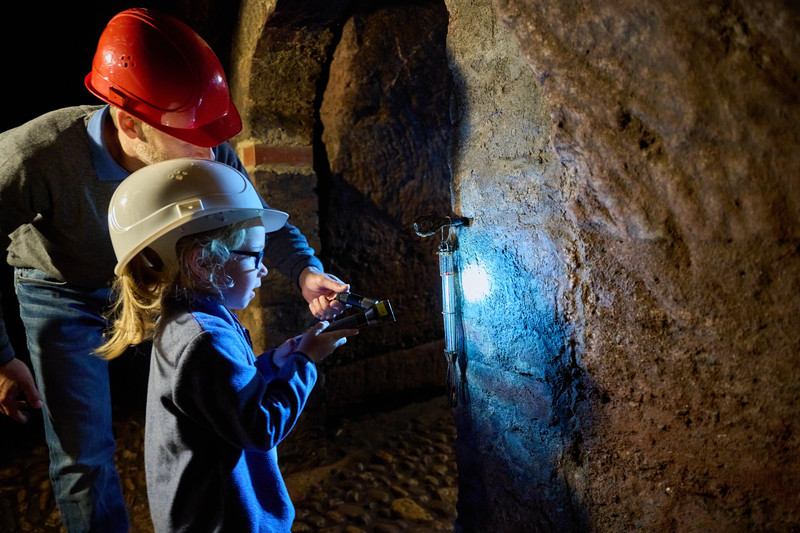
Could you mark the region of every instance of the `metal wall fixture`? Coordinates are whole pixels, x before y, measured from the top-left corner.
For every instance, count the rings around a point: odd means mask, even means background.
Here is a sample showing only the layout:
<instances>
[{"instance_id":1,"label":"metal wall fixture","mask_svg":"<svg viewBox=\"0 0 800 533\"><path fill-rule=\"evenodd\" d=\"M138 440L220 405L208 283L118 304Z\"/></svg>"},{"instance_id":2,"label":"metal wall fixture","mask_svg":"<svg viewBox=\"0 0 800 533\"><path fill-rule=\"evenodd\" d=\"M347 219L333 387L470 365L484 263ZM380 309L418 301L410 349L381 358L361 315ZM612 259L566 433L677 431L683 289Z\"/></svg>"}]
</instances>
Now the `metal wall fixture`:
<instances>
[{"instance_id":1,"label":"metal wall fixture","mask_svg":"<svg viewBox=\"0 0 800 533\"><path fill-rule=\"evenodd\" d=\"M445 344L444 352L447 362L447 388L448 406L455 407L458 403L458 379L456 369L460 349L458 341L457 320L457 308L456 281L457 267L454 254L458 247L457 228L461 226L469 226L470 218L444 216L446 217L424 216L417 219L414 223L414 230L420 237L429 237L439 232L441 239L437 252L439 258L440 274L442 283L443 317Z\"/></svg>"}]
</instances>

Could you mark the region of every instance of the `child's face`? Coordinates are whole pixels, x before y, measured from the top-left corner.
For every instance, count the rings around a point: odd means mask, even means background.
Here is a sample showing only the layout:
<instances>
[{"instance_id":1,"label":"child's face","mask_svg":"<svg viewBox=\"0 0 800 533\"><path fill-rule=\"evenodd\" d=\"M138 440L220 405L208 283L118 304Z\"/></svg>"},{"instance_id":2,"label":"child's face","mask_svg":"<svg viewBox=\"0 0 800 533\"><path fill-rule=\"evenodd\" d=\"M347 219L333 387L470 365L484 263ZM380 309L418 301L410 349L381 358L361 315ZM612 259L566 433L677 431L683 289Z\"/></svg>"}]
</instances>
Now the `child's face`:
<instances>
[{"instance_id":1,"label":"child's face","mask_svg":"<svg viewBox=\"0 0 800 533\"><path fill-rule=\"evenodd\" d=\"M256 257L234 252L224 266L225 272L233 281L232 286L222 290L223 304L230 309L244 309L255 296L255 289L261 286L261 278L267 275L268 270ZM255 225L246 229L245 242L236 250L242 252L258 252L263 251L265 243L265 230L263 225Z\"/></svg>"}]
</instances>

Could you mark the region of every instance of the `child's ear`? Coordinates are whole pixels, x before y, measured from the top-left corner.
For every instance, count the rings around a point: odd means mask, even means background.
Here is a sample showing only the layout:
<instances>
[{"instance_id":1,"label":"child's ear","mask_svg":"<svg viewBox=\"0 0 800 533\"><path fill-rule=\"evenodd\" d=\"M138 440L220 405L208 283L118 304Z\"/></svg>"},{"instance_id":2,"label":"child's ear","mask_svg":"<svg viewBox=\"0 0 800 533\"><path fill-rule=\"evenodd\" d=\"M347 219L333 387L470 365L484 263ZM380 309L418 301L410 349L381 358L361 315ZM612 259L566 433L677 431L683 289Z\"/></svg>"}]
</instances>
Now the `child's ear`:
<instances>
[{"instance_id":1,"label":"child's ear","mask_svg":"<svg viewBox=\"0 0 800 533\"><path fill-rule=\"evenodd\" d=\"M209 274L208 269L204 263L203 258L203 252L201 248L197 247L189 251L187 256L189 269L192 275L201 279L207 279Z\"/></svg>"}]
</instances>

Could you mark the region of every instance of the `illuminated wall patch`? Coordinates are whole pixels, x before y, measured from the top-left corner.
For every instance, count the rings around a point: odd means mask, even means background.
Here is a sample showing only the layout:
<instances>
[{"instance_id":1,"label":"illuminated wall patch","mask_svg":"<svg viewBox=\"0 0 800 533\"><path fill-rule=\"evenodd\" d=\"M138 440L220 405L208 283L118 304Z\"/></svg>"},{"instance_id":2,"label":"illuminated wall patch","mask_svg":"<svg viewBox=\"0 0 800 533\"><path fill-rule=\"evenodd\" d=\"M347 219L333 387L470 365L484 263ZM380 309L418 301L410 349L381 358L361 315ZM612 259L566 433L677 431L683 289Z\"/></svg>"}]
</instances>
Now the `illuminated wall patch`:
<instances>
[{"instance_id":1,"label":"illuminated wall patch","mask_svg":"<svg viewBox=\"0 0 800 533\"><path fill-rule=\"evenodd\" d=\"M489 291L489 276L486 270L482 265L474 264L470 264L465 267L461 274L461 280L463 295L467 302L474 303L479 301L488 295Z\"/></svg>"}]
</instances>

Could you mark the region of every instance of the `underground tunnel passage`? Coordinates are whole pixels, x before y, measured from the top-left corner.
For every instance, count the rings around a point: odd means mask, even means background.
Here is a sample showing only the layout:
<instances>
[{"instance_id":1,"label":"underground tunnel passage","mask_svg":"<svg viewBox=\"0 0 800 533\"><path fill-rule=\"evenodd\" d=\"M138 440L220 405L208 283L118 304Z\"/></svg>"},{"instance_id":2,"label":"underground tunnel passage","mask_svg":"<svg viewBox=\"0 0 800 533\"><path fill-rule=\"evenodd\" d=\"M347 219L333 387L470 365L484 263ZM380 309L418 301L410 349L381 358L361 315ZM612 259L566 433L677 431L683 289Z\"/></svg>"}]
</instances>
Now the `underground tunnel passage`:
<instances>
[{"instance_id":1,"label":"underground tunnel passage","mask_svg":"<svg viewBox=\"0 0 800 533\"><path fill-rule=\"evenodd\" d=\"M296 474L297 531L457 531L461 532L598 531L793 531L800 527L797 453L798 313L798 76L797 9L784 3L671 2L448 1L284 4L242 0L237 13L217 2L157 4L184 16L225 60L233 95L244 120L244 130L232 143L268 202L289 212L331 272L349 282L356 293L392 300L397 323L366 330L323 368L324 379L296 431L280 448L288 478ZM38 433L3 421L3 435L17 435L4 453L2 525L59 524L44 472L30 478L20 468L35 455ZM297 292L276 274L242 318L260 349L308 325L307 311ZM412 225L422 215L466 217L470 224L455 228L455 359L448 365L438 248L443 234L419 237ZM80 83L102 25L118 8L110 5L85 32L88 45L69 72L60 75L68 100L29 103L30 112L91 102ZM121 464L132 465L127 486L133 516L146 508L134 445L118 449ZM137 441L136 412L118 421L119 437ZM12 289L3 286L4 314L13 325ZM49 34L63 35L67 14L59 12ZM383 477L383 488L370 494L368 481ZM31 117L7 117L5 130ZM326 499L314 485L340 491ZM354 460L342 449L370 451ZM402 481L388 480L387 472L403 474Z\"/></svg>"}]
</instances>

